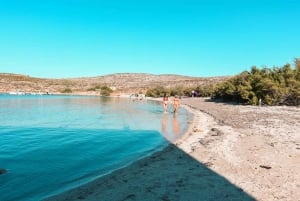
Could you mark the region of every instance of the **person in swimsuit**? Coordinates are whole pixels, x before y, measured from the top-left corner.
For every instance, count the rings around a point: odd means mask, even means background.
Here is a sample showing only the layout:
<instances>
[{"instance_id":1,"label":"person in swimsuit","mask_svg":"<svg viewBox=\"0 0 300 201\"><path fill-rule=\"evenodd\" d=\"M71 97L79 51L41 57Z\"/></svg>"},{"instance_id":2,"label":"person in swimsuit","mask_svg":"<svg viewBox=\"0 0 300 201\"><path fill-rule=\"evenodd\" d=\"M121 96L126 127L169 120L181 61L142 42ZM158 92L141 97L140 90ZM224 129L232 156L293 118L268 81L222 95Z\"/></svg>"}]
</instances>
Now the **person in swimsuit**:
<instances>
[{"instance_id":1,"label":"person in swimsuit","mask_svg":"<svg viewBox=\"0 0 300 201\"><path fill-rule=\"evenodd\" d=\"M165 92L163 99L163 103L164 111L166 114L168 107L168 97Z\"/></svg>"},{"instance_id":2,"label":"person in swimsuit","mask_svg":"<svg viewBox=\"0 0 300 201\"><path fill-rule=\"evenodd\" d=\"M176 94L173 100L174 113L175 113L179 110L178 109L180 103L179 102L179 98Z\"/></svg>"}]
</instances>

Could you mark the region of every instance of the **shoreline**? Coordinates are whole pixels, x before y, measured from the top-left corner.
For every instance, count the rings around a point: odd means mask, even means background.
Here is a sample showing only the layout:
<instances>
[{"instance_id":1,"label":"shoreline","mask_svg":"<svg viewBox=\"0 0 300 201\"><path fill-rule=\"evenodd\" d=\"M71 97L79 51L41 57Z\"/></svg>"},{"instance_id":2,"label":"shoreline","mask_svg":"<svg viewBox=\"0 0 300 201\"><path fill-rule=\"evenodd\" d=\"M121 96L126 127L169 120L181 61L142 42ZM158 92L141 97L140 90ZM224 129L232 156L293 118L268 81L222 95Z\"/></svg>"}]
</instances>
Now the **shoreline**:
<instances>
[{"instance_id":1,"label":"shoreline","mask_svg":"<svg viewBox=\"0 0 300 201\"><path fill-rule=\"evenodd\" d=\"M245 193L239 188L233 185L221 176L207 168L207 164L202 164L184 152L194 149L189 145L190 141L186 144L186 139L194 135L190 132L198 133L200 131L197 125L205 122L200 119L203 118L208 122L213 122L213 119L205 119L206 114L203 114L187 106L181 105L186 109L194 114L193 121L189 126L186 133L179 139L163 148L151 154L131 163L130 165L123 167L81 186L51 197L44 199L44 201L77 200L100 201L121 200L145 200L149 201L166 200L181 200L194 201L195 197L205 200L221 200L227 197L237 197L243 200L255 200ZM188 177L194 174L198 179L196 181ZM222 188L222 192L215 194L216 188ZM165 189L169 184L171 191ZM206 188L200 192L198 187ZM184 184L188 181L189 184Z\"/></svg>"},{"instance_id":2,"label":"shoreline","mask_svg":"<svg viewBox=\"0 0 300 201\"><path fill-rule=\"evenodd\" d=\"M168 200L172 201L181 200L291 200L297 200L300 196L298 190L300 186L300 137L296 130L300 128L300 109L293 107L262 107L233 105L210 102L204 99L193 98L181 99L182 106L187 108L194 113L193 121L189 126L185 135L173 144L169 144L166 148L151 155L134 162L130 165L112 172L89 183L58 195L44 199L48 201L71 200L102 200L106 201L111 200Z\"/></svg>"},{"instance_id":3,"label":"shoreline","mask_svg":"<svg viewBox=\"0 0 300 201\"><path fill-rule=\"evenodd\" d=\"M138 162L143 160L147 160L150 158L154 157L154 155L162 153L162 154L167 150L169 149L170 145L172 145L176 144L180 142L182 137L187 135L188 132L192 131L192 126L190 126L194 123L192 122L186 122L187 126L187 128L185 132L177 140L173 141L168 140L165 135L161 132L162 138L163 136L168 143L168 144L158 148L154 151L143 156L134 161L132 161L127 164L116 169L110 171L104 174L99 176L84 184L82 184L74 188L72 188L64 192L52 195L53 196L43 198L42 200L66 200L64 199L69 200L69 198L65 198L66 194L71 191L75 191L79 188L90 185L97 180L101 180L101 179L121 170L126 169L127 167L132 165ZM142 100L138 100L141 101L149 101L162 102L160 98L155 98L147 97ZM130 95L123 95L119 96L108 96L106 97L113 98L130 98ZM194 120L194 112L192 112L190 108L184 105L180 107L182 107L186 110L193 115L192 121ZM71 95L78 96L97 96L99 95L88 94L90 95L82 94L73 94ZM65 95L63 94L51 94L54 95ZM70 199L73 200L74 198ZM78 199L81 200L82 198Z\"/></svg>"},{"instance_id":4,"label":"shoreline","mask_svg":"<svg viewBox=\"0 0 300 201\"><path fill-rule=\"evenodd\" d=\"M162 149L157 151L134 162L129 165L111 172L86 184L62 193L45 199L46 201L71 200L123 200L122 195L127 200L141 200L145 199L145 192L138 196L131 194L125 196L128 185L138 188L143 181L146 172L151 175L151 172L158 175L159 179L151 178L154 180L162 180L169 174L173 175L179 172L178 170L184 171L185 176L192 173L197 174L199 169L200 172L207 172L205 176L218 182L215 183L227 183L227 181L222 177L207 169L206 165L200 164L180 149L175 146L181 146L186 149L193 148L183 142L194 132L200 132L199 123L213 123L212 119L209 119L205 122L200 120L202 119L206 120L206 114L202 114L189 106L180 105L190 112L193 113L193 119L184 135L173 143L171 143ZM122 181L122 187L120 190L120 184L118 191L120 191L116 197L112 198L115 193L111 191L109 183L118 177L126 177ZM254 200L244 193L245 193L231 184L225 184L230 187L230 192L234 192L238 197L242 197L246 200ZM175 169L167 171L167 175L158 173L159 169L156 167L168 169L168 164L172 161L177 161L175 165ZM168 199L167 196L157 192L156 196L146 197L147 200L155 200ZM181 183L184 179L175 177L171 183L175 183L178 187L176 194L180 194L179 189L183 187ZM134 181L132 184L128 184L129 178L126 178L136 175L137 171L139 172L138 177L139 182ZM104 191L108 191L108 195L104 196L102 190L98 191L97 186L101 185L108 182L108 186L104 187ZM201 190L198 194L204 198L210 197L212 193L209 189L205 195ZM185 192L185 199L190 200L194 200L193 195L188 192ZM220 199L227 195L228 197L227 191L225 191L215 199ZM142 189L148 189L147 194L154 194L150 189L156 187L145 187ZM192 168L186 169L186 168L186 162L191 163ZM177 200L178 195L174 195L173 200ZM197 181L202 185L203 181L199 180ZM154 182L147 182L144 185L150 184ZM150 99L156 101L161 101L157 99ZM181 158L185 161L180 162ZM209 185L215 185L214 182Z\"/></svg>"}]
</instances>

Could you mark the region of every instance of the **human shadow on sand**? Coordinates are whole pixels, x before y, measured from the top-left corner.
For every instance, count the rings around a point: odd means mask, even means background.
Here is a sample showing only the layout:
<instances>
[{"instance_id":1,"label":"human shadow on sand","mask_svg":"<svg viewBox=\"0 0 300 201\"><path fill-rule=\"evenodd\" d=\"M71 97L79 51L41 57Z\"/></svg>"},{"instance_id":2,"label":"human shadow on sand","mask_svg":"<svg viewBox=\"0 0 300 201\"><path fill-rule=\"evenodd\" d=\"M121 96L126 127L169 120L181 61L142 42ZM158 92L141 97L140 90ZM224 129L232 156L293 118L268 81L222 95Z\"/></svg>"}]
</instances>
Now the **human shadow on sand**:
<instances>
[{"instance_id":1,"label":"human shadow on sand","mask_svg":"<svg viewBox=\"0 0 300 201\"><path fill-rule=\"evenodd\" d=\"M45 200L73 200L104 201L139 201L143 200L148 201L215 201L223 200L222 201L232 200L241 201L256 200L252 196L243 191L243 189L233 184L224 177L215 172L205 165L193 158L173 144L169 144L164 150L157 152L150 156L135 162L127 167L117 170L112 173L95 180L87 184L59 195L53 197Z\"/></svg>"}]
</instances>

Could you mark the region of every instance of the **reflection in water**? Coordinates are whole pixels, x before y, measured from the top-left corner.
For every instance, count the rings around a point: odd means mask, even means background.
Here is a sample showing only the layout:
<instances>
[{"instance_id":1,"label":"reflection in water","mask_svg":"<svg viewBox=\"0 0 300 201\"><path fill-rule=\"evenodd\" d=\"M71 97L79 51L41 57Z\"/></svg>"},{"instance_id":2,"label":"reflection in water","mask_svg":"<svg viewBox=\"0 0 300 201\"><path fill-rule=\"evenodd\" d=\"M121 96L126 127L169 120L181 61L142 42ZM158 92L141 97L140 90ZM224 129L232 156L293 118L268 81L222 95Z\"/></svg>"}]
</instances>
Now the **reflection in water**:
<instances>
[{"instance_id":1,"label":"reflection in water","mask_svg":"<svg viewBox=\"0 0 300 201\"><path fill-rule=\"evenodd\" d=\"M172 124L173 130L174 135L177 136L180 134L180 126L177 118L177 114L175 113L174 112Z\"/></svg>"},{"instance_id":2,"label":"reflection in water","mask_svg":"<svg viewBox=\"0 0 300 201\"><path fill-rule=\"evenodd\" d=\"M168 116L165 112L163 115L162 122L162 132L165 136L167 133L167 124Z\"/></svg>"},{"instance_id":3,"label":"reflection in water","mask_svg":"<svg viewBox=\"0 0 300 201\"><path fill-rule=\"evenodd\" d=\"M177 115L179 115L175 113L173 114L164 113L162 117L162 127L161 131L163 135L164 135L166 139L172 142L173 142L179 138L182 133L178 119Z\"/></svg>"}]
</instances>

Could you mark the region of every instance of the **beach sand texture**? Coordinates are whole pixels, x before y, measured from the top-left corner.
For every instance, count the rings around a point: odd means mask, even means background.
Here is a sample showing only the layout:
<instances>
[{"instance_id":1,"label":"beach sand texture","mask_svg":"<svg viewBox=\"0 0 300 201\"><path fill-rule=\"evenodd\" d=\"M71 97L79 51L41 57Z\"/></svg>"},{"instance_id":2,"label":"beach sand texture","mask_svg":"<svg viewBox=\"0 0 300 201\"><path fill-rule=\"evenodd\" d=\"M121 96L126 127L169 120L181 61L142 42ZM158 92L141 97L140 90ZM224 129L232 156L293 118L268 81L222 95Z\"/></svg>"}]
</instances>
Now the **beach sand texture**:
<instances>
[{"instance_id":1,"label":"beach sand texture","mask_svg":"<svg viewBox=\"0 0 300 201\"><path fill-rule=\"evenodd\" d=\"M87 184L59 195L46 199L48 201L68 200L109 201L126 201L135 200L156 201L160 200L166 201L235 200L285 200L296 201L300 199L300 109L295 107L267 107L245 106L211 102L209 99L195 98L181 99L182 106L194 113L194 118L187 133L174 144L170 144L167 148L152 155Z\"/></svg>"}]
</instances>

